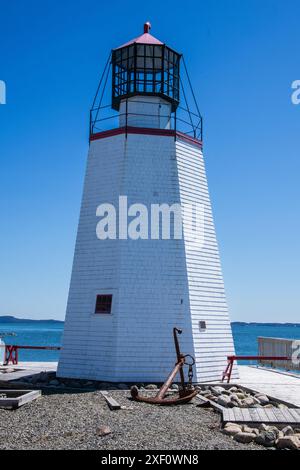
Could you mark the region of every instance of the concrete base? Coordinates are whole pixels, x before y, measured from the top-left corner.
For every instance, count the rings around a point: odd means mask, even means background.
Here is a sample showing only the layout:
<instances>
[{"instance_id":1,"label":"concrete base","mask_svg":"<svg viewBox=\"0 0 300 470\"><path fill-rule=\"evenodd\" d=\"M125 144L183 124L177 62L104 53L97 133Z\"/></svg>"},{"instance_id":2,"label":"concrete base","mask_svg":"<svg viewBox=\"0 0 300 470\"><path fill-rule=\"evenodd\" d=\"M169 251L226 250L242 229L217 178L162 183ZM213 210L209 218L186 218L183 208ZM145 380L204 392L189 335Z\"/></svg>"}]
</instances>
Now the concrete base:
<instances>
[{"instance_id":1,"label":"concrete base","mask_svg":"<svg viewBox=\"0 0 300 470\"><path fill-rule=\"evenodd\" d=\"M18 383L22 382L22 379L26 379L27 377L31 377L38 374L42 372L51 372L56 373L57 367L57 362L34 362L30 363L20 363L16 366L11 365L7 366L0 366L0 385L2 388L5 384L17 382ZM1 370L5 371L5 373L1 373Z\"/></svg>"}]
</instances>

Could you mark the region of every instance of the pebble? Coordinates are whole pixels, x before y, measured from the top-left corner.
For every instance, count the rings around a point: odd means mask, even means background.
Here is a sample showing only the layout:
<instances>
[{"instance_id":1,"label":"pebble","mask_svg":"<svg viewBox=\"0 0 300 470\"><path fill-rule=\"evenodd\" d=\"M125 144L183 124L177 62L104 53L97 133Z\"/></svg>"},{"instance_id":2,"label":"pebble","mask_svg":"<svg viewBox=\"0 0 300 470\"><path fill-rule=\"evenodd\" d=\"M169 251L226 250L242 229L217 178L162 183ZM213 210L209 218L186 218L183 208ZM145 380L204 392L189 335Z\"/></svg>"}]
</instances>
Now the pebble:
<instances>
[{"instance_id":1,"label":"pebble","mask_svg":"<svg viewBox=\"0 0 300 470\"><path fill-rule=\"evenodd\" d=\"M110 428L111 427L106 426L102 426L97 429L97 435L101 437L111 434L112 432Z\"/></svg>"},{"instance_id":2,"label":"pebble","mask_svg":"<svg viewBox=\"0 0 300 470\"><path fill-rule=\"evenodd\" d=\"M53 393L43 395L40 399L25 405L13 413L9 410L0 409L0 449L19 450L70 450L123 451L141 449L157 449L165 451L171 451L175 449L179 451L210 450L217 448L221 450L263 450L255 444L241 444L220 432L220 416L209 409L198 408L196 399L188 405L180 405L173 407L159 407L142 403L129 401L130 393L116 390L110 392L111 396L130 411L122 410L113 413L106 404L100 400L98 392L90 391L83 393L72 391L68 393L66 388L65 393ZM111 434L102 437L97 434L97 430L104 426L108 426L111 430Z\"/></svg>"}]
</instances>

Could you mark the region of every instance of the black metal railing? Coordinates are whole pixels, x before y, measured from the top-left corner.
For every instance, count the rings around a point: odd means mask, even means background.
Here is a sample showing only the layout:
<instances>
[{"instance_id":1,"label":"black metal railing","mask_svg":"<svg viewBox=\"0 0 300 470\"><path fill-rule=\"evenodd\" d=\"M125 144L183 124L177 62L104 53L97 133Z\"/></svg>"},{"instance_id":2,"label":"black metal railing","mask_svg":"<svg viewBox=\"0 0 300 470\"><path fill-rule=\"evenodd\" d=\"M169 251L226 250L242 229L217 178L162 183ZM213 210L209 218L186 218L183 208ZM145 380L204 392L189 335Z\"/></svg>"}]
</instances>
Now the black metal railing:
<instances>
[{"instance_id":1,"label":"black metal railing","mask_svg":"<svg viewBox=\"0 0 300 470\"><path fill-rule=\"evenodd\" d=\"M148 104L155 105L156 103L149 101L136 101L128 103L127 99L119 113L112 109L111 105L107 105L98 107L93 107L90 112L90 136L109 130L124 127L133 126L134 117L138 118L139 122L139 127L144 127L140 125L145 119L146 127L150 127L152 117L153 119L153 127L169 129L185 134L198 140L203 141L203 117L198 113L192 112L188 109L178 106L175 112L159 113L149 113L132 111L130 107ZM170 109L167 104L162 104L168 109Z\"/></svg>"}]
</instances>

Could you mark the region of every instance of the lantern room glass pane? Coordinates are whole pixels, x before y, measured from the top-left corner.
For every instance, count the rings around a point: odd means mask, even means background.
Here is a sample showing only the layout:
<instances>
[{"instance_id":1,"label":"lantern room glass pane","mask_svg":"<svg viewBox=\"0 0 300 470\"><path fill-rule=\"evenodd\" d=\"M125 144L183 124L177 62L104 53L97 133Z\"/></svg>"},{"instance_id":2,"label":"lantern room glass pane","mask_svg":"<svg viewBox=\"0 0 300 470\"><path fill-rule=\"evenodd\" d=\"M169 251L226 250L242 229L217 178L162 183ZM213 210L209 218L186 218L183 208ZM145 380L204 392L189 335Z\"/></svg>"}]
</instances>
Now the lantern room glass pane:
<instances>
[{"instance_id":1,"label":"lantern room glass pane","mask_svg":"<svg viewBox=\"0 0 300 470\"><path fill-rule=\"evenodd\" d=\"M121 99L137 94L154 95L159 95L164 97L173 103L173 109L177 107L179 100L179 71L180 55L165 46L161 45L135 44L113 51L112 67L113 65L113 108L118 109Z\"/></svg>"}]
</instances>

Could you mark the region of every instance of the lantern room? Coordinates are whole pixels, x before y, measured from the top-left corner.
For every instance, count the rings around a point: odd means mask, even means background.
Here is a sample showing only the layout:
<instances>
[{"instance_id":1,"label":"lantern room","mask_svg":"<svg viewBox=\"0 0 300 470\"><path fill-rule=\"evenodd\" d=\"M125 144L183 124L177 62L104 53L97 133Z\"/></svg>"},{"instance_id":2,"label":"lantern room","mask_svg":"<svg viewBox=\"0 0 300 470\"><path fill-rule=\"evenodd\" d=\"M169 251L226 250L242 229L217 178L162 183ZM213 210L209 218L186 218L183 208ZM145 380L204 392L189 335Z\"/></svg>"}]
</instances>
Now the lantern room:
<instances>
[{"instance_id":1,"label":"lantern room","mask_svg":"<svg viewBox=\"0 0 300 470\"><path fill-rule=\"evenodd\" d=\"M181 54L176 52L154 37L149 33L151 26L149 22L144 24L144 34L135 39L112 51L112 108L119 111L121 101L130 97L138 95L158 96L171 103L173 113L179 104L180 94L180 64Z\"/></svg>"}]
</instances>

